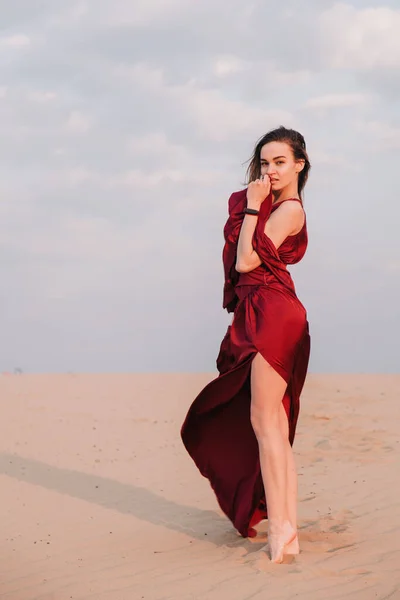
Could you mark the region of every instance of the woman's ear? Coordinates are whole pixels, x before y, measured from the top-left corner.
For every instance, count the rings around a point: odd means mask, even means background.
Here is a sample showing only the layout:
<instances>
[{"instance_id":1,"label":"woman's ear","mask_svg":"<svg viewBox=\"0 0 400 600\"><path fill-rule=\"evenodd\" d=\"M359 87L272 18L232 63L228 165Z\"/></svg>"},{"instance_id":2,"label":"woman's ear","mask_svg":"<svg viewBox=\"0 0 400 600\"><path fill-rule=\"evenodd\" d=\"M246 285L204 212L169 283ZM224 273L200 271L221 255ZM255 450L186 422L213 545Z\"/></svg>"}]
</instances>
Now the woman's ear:
<instances>
[{"instance_id":1,"label":"woman's ear","mask_svg":"<svg viewBox=\"0 0 400 600\"><path fill-rule=\"evenodd\" d=\"M301 160L296 161L296 172L299 173L302 171L305 165L305 160L303 159L299 159Z\"/></svg>"}]
</instances>

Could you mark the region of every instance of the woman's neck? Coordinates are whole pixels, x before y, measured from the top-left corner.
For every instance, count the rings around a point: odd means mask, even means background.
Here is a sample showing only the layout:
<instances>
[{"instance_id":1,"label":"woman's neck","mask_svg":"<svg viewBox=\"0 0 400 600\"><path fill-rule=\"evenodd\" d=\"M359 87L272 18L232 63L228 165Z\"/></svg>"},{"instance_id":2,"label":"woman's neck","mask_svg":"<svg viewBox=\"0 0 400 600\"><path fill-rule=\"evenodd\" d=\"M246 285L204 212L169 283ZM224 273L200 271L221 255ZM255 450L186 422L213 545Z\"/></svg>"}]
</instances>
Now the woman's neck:
<instances>
[{"instance_id":1,"label":"woman's neck","mask_svg":"<svg viewBox=\"0 0 400 600\"><path fill-rule=\"evenodd\" d=\"M290 199L292 198L296 198L300 199L300 198L297 187L293 186L288 186L288 187L273 193L273 204L274 204L282 200Z\"/></svg>"}]
</instances>

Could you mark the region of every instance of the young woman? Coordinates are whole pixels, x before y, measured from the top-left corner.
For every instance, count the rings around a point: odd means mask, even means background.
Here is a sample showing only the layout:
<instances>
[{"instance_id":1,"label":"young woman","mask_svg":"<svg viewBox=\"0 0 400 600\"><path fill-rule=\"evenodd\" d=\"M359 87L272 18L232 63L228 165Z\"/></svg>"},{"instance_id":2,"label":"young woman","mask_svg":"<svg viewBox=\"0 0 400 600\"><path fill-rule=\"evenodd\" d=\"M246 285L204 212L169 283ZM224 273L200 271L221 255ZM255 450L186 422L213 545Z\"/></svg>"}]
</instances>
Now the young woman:
<instances>
[{"instance_id":1,"label":"young woman","mask_svg":"<svg viewBox=\"0 0 400 600\"><path fill-rule=\"evenodd\" d=\"M202 474L208 478L221 508L243 537L255 537L254 525L268 517L268 549L271 561L281 563L285 553L297 554L299 550L297 531L297 477L292 448L300 406L300 396L306 377L310 352L310 338L306 310L298 298L287 265L299 262L305 254L308 240L302 192L308 177L310 165L303 136L294 130L281 127L264 135L257 143L247 173L248 177L247 188L232 194L229 200L229 217L224 229L223 261L225 277L223 307L234 314L220 347L217 363L219 375L200 392L189 409L181 430L183 443Z\"/></svg>"}]
</instances>

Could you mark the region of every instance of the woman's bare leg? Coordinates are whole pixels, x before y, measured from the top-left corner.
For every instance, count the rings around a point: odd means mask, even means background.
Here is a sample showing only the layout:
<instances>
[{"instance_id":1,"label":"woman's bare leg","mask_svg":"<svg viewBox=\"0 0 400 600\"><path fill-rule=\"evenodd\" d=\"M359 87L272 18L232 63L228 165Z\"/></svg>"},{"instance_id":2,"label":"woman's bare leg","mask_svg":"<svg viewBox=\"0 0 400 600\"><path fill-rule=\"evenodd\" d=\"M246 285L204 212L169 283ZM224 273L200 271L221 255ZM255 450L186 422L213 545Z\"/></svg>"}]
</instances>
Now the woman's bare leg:
<instances>
[{"instance_id":1,"label":"woman's bare leg","mask_svg":"<svg viewBox=\"0 0 400 600\"><path fill-rule=\"evenodd\" d=\"M282 562L284 547L295 538L296 532L290 521L287 493L288 473L288 454L287 447L288 441L282 434L281 426L282 416L281 411L282 401L287 385L283 378L273 369L259 352L252 361L251 376L251 421L259 446L261 471L266 495L268 515L268 542L272 562Z\"/></svg>"},{"instance_id":2,"label":"woman's bare leg","mask_svg":"<svg viewBox=\"0 0 400 600\"><path fill-rule=\"evenodd\" d=\"M280 423L282 435L286 442L287 462L287 504L289 520L293 528L297 531L297 496L298 492L297 477L297 473L293 450L289 441L289 427L287 415L283 403L281 403L280 414ZM298 538L296 534L296 538L291 543L286 546L285 552L292 554L299 554L299 547Z\"/></svg>"}]
</instances>

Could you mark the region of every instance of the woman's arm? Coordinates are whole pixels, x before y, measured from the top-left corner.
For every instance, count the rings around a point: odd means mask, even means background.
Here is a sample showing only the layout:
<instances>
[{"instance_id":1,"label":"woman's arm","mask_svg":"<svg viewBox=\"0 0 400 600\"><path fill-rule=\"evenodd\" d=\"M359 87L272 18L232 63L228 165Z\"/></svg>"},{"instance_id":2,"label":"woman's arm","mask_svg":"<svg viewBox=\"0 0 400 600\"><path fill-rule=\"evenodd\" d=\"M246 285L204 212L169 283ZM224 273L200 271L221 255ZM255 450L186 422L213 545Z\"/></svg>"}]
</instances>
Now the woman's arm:
<instances>
[{"instance_id":1,"label":"woman's arm","mask_svg":"<svg viewBox=\"0 0 400 600\"><path fill-rule=\"evenodd\" d=\"M296 233L300 230L304 223L304 212L300 202L289 200L282 203L270 216L265 225L264 232L274 245L277 250L288 236ZM252 246L252 241L258 217L251 215L245 215L241 229L238 242L237 257L235 268L239 273L243 273L251 271L260 265L262 262L259 256Z\"/></svg>"},{"instance_id":2,"label":"woman's arm","mask_svg":"<svg viewBox=\"0 0 400 600\"><path fill-rule=\"evenodd\" d=\"M262 263L258 255L254 249L252 243L253 236L256 226L258 220L258 216L245 214L238 239L237 250L237 255L235 268L240 274L251 270ZM249 268L249 265L254 265L256 265Z\"/></svg>"},{"instance_id":3,"label":"woman's arm","mask_svg":"<svg viewBox=\"0 0 400 600\"><path fill-rule=\"evenodd\" d=\"M235 269L239 272L246 272L256 267L248 268L248 265L256 263L261 265L261 260L253 248L252 241L258 219L258 215L249 215L245 214L240 231L237 246L237 252ZM271 188L271 183L269 177L263 175L261 178L249 183L246 194L247 202L247 207L253 209L260 210L262 202L269 196Z\"/></svg>"}]
</instances>

